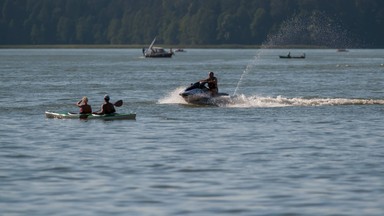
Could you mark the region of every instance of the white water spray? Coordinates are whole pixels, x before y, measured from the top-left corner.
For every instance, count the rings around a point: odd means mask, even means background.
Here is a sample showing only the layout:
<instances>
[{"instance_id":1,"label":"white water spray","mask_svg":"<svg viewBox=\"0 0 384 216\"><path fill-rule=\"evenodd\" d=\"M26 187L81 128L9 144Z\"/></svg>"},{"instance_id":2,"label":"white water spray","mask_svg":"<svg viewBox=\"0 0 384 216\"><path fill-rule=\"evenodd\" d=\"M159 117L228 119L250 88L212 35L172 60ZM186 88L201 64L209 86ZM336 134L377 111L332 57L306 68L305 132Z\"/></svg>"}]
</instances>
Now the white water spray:
<instances>
[{"instance_id":1,"label":"white water spray","mask_svg":"<svg viewBox=\"0 0 384 216\"><path fill-rule=\"evenodd\" d=\"M166 96L165 97L158 100L158 103L161 104L186 104L185 100L178 94L184 89L184 87L180 87L178 88L177 88L171 92Z\"/></svg>"},{"instance_id":2,"label":"white water spray","mask_svg":"<svg viewBox=\"0 0 384 216\"><path fill-rule=\"evenodd\" d=\"M233 96L237 95L237 92L243 80L244 76L250 72L254 67L258 61L259 57L260 59L261 51L259 51L256 55L254 59L247 65L245 70L243 72L240 78L234 91Z\"/></svg>"},{"instance_id":3,"label":"white water spray","mask_svg":"<svg viewBox=\"0 0 384 216\"><path fill-rule=\"evenodd\" d=\"M345 30L332 19L319 11L314 11L310 16L300 15L295 15L289 19L283 22L278 32L273 35L269 35L267 40L262 45L260 50L256 55L252 62L247 65L240 78L234 91L233 95L237 95L240 86L244 78L257 64L262 53L262 50L278 46L290 45L295 44L299 44L303 41L307 41L311 45L330 47L347 47L351 46L353 40L347 38L348 32Z\"/></svg>"}]
</instances>

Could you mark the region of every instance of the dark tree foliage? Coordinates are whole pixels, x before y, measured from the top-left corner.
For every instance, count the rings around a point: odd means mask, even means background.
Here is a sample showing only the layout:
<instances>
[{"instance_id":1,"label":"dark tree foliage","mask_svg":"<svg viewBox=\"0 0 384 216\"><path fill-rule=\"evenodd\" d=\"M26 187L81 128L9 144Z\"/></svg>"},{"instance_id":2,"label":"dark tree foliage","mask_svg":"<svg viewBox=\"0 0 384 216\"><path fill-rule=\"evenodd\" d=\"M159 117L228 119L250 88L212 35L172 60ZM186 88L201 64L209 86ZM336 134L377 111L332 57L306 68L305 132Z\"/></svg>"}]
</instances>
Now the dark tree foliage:
<instances>
[{"instance_id":1,"label":"dark tree foliage","mask_svg":"<svg viewBox=\"0 0 384 216\"><path fill-rule=\"evenodd\" d=\"M156 35L159 43L174 45L208 45L229 44L252 45L312 45L332 47L384 47L384 0L378 0L53 0L0 0L0 44L149 44Z\"/></svg>"}]
</instances>

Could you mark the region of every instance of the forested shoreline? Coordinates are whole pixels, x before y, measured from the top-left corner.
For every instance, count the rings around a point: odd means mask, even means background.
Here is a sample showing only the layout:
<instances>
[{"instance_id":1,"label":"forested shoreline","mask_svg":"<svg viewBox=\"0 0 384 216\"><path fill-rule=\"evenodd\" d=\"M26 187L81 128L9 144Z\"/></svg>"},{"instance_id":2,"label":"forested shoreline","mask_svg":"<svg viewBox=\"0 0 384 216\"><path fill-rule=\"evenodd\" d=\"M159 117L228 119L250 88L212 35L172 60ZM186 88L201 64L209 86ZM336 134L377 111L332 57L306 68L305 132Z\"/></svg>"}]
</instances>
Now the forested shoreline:
<instances>
[{"instance_id":1,"label":"forested shoreline","mask_svg":"<svg viewBox=\"0 0 384 216\"><path fill-rule=\"evenodd\" d=\"M0 45L50 45L54 44L93 45L122 45L149 44L156 35L159 43L178 46L215 46L236 44L245 46L262 45L270 47L292 45L329 47L330 48L343 47L350 48L371 47L375 48L384 47L384 1L380 0L138 0L0 0L1 11L0 20Z\"/></svg>"}]
</instances>

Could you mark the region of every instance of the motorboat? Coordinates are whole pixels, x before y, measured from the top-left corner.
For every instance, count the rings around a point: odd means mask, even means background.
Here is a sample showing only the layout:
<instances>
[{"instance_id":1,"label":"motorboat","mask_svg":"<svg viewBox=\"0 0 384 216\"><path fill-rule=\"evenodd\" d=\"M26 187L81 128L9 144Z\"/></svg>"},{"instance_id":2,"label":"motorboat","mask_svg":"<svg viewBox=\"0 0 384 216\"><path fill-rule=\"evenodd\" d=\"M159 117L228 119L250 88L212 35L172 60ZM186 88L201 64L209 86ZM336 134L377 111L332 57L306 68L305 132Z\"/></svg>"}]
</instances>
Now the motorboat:
<instances>
[{"instance_id":1,"label":"motorboat","mask_svg":"<svg viewBox=\"0 0 384 216\"><path fill-rule=\"evenodd\" d=\"M172 50L168 51L161 47L155 47L154 44L156 40L156 36L150 45L147 49L143 48L142 50L143 54L146 58L168 58L172 57L173 54Z\"/></svg>"},{"instance_id":2,"label":"motorboat","mask_svg":"<svg viewBox=\"0 0 384 216\"><path fill-rule=\"evenodd\" d=\"M212 95L210 91L205 85L207 83L201 82L195 82L197 83L193 83L183 91L179 94L186 102L190 104L201 105L216 105L225 104L229 102L230 98L228 94L226 93L218 93L214 95Z\"/></svg>"}]
</instances>

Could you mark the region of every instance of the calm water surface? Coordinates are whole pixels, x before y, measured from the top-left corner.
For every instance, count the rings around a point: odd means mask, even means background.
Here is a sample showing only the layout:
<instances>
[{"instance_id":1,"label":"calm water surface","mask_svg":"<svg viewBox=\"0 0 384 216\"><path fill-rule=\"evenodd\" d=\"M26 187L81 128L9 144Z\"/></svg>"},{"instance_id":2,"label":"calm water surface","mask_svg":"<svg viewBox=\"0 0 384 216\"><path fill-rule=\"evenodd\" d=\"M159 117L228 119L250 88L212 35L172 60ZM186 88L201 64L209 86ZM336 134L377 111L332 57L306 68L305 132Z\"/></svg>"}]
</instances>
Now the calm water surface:
<instances>
[{"instance_id":1,"label":"calm water surface","mask_svg":"<svg viewBox=\"0 0 384 216\"><path fill-rule=\"evenodd\" d=\"M285 50L191 49L184 53L178 53L171 59L146 59L141 57L141 50L131 49L4 49L0 51L0 138L0 215L263 215L384 215L384 125L382 118L384 111L384 50L352 50L341 54L333 50ZM137 114L137 121L62 120L45 118L44 111L77 111L75 104L82 96L87 95L95 111L101 105L104 94L109 94L114 102L120 98L126 103L117 110L122 113L133 112ZM206 77L209 71L214 71L219 80L219 90L233 95L230 104L215 106L193 106L186 104L177 94L191 83ZM290 60L277 58L289 52L293 55L307 54L305 60Z\"/></svg>"}]
</instances>

